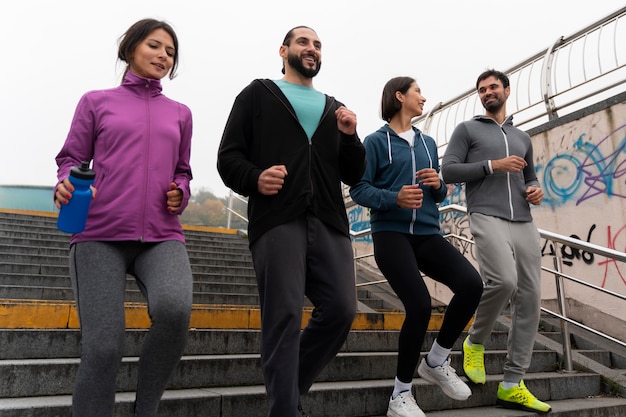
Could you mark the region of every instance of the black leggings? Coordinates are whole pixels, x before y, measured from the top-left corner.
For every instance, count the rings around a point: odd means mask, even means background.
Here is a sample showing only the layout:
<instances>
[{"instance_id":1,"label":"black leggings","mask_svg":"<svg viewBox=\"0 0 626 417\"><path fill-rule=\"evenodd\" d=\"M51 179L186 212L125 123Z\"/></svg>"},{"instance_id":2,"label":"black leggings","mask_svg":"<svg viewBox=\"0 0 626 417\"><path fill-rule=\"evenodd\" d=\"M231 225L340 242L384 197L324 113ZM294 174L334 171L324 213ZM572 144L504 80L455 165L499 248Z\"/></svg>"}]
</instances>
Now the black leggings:
<instances>
[{"instance_id":1,"label":"black leggings","mask_svg":"<svg viewBox=\"0 0 626 417\"><path fill-rule=\"evenodd\" d=\"M404 305L406 314L399 338L397 369L396 377L403 382L410 382L414 375L431 315L431 298L420 271L429 277L449 287L454 294L446 310L442 326L437 337L438 344L445 348L451 348L468 323L477 308L482 293L483 285L480 275L468 260L441 235L411 235L395 232L378 232L373 234L374 254L379 268Z\"/></svg>"}]
</instances>

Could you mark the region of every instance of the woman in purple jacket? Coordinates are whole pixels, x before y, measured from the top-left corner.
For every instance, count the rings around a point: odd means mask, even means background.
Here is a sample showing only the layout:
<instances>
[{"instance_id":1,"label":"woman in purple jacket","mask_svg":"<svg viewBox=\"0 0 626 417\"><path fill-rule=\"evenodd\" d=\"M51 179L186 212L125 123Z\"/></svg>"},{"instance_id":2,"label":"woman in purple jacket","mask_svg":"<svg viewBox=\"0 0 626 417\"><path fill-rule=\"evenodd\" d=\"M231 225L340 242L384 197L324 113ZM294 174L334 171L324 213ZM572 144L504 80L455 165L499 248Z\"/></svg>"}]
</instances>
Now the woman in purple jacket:
<instances>
[{"instance_id":1,"label":"woman in purple jacket","mask_svg":"<svg viewBox=\"0 0 626 417\"><path fill-rule=\"evenodd\" d=\"M170 24L152 19L144 19L133 24L121 38L117 57L127 65L121 85L111 89L87 92L79 101L65 144L57 156L58 178L54 199L58 209L70 200L74 189L68 178L70 169L84 161L92 161L96 173L95 188L84 231L73 235L70 242L70 272L81 326L81 360L74 385L72 411L75 417L112 416L115 402L116 376L123 354L125 327L124 298L127 274L133 275L140 290L147 300L152 325L145 339L140 356L134 416L155 416L162 394L186 347L192 300L192 275L179 216L188 204L192 176L189 162L192 131L192 116L189 108L164 96L160 80L167 75L174 79L178 61L178 39Z\"/></svg>"}]
</instances>

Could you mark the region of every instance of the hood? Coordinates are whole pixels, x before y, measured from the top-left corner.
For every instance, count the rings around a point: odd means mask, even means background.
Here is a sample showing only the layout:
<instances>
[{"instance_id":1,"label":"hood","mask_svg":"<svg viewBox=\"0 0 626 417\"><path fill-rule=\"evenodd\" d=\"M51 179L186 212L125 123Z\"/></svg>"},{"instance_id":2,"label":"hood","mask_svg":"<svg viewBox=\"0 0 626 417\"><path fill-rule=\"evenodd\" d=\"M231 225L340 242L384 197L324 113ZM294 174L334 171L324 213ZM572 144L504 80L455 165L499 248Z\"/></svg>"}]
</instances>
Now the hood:
<instances>
[{"instance_id":1,"label":"hood","mask_svg":"<svg viewBox=\"0 0 626 417\"><path fill-rule=\"evenodd\" d=\"M394 136L399 140L405 141L401 138L400 138L394 130L390 128L387 123L377 130L377 133L385 135L387 142L387 154L390 165L393 163L392 152L392 146L391 137ZM414 138L416 135L420 139L422 144L429 159L431 169L433 165L432 157L425 142L423 135L421 130L414 126L411 127L414 133ZM415 138L414 143L415 145Z\"/></svg>"}]
</instances>

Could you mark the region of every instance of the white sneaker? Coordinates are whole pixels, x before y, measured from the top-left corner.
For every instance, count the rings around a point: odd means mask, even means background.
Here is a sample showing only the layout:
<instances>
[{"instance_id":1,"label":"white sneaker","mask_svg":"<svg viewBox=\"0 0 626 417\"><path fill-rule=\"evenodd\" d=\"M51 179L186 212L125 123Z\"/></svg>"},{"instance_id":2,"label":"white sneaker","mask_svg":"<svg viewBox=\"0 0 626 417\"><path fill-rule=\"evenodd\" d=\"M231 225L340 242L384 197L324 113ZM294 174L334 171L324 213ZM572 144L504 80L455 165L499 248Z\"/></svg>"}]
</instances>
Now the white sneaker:
<instances>
[{"instance_id":1,"label":"white sneaker","mask_svg":"<svg viewBox=\"0 0 626 417\"><path fill-rule=\"evenodd\" d=\"M387 417L426 417L422 410L418 406L410 390L401 393L394 399L390 399L387 413Z\"/></svg>"},{"instance_id":2,"label":"white sneaker","mask_svg":"<svg viewBox=\"0 0 626 417\"><path fill-rule=\"evenodd\" d=\"M467 400L472 394L470 389L457 375L454 368L450 367L448 359L442 366L431 367L426 363L426 358L423 358L418 368L418 372L419 376L426 380L439 386L447 396L456 400Z\"/></svg>"}]
</instances>

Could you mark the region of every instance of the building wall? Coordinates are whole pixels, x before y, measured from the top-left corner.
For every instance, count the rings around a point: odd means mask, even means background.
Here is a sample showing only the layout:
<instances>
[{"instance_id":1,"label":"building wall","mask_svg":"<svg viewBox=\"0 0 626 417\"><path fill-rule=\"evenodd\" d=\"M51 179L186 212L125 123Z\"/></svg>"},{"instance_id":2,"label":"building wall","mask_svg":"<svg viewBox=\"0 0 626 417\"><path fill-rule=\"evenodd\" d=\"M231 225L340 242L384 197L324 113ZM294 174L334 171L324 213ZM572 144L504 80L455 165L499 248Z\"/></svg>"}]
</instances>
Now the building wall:
<instances>
[{"instance_id":1,"label":"building wall","mask_svg":"<svg viewBox=\"0 0 626 417\"><path fill-rule=\"evenodd\" d=\"M0 185L0 208L9 209L27 210L49 212L58 212L53 202L53 187L49 186L4 185Z\"/></svg>"}]
</instances>

